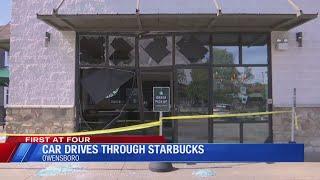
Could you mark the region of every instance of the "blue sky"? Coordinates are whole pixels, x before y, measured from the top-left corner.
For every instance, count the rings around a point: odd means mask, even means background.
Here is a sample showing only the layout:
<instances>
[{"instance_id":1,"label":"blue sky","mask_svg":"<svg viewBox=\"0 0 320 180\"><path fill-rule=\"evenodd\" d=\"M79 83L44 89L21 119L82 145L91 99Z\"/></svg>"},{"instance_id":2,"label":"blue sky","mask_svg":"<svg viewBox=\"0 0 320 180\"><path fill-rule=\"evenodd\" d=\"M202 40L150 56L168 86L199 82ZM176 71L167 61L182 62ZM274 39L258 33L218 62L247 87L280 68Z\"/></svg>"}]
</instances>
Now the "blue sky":
<instances>
[{"instance_id":1,"label":"blue sky","mask_svg":"<svg viewBox=\"0 0 320 180\"><path fill-rule=\"evenodd\" d=\"M0 0L0 25L6 24L10 21L11 17L11 0Z\"/></svg>"}]
</instances>

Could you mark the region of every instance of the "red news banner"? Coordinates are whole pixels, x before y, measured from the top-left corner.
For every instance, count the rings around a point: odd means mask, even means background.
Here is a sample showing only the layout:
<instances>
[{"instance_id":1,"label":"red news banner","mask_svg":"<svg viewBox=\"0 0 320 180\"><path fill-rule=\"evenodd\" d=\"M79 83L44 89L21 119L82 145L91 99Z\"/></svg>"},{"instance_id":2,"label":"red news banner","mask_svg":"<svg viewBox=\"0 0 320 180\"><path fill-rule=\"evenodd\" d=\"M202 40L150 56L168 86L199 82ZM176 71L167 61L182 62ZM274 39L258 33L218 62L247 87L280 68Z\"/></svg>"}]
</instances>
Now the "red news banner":
<instances>
[{"instance_id":1,"label":"red news banner","mask_svg":"<svg viewBox=\"0 0 320 180\"><path fill-rule=\"evenodd\" d=\"M47 143L84 143L88 144L95 143L165 143L165 138L162 136L58 136L54 137L42 136L21 136L17 137L8 137L4 143L0 143L0 162L10 162L13 156L21 143L36 143L40 144Z\"/></svg>"}]
</instances>

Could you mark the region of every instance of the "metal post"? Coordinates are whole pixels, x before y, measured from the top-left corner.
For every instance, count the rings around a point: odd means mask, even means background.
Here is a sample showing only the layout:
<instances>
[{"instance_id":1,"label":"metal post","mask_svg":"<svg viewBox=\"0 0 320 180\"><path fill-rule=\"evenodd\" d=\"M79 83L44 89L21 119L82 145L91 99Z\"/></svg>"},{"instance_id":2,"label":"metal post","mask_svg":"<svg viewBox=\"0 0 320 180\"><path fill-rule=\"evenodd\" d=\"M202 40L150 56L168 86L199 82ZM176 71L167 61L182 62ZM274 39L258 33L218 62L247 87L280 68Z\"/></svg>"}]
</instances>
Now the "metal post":
<instances>
[{"instance_id":1,"label":"metal post","mask_svg":"<svg viewBox=\"0 0 320 180\"><path fill-rule=\"evenodd\" d=\"M295 143L295 118L296 120L295 116L296 100L296 88L294 88L293 91L293 100L292 109L292 113L291 128L291 136L290 143Z\"/></svg>"},{"instance_id":2,"label":"metal post","mask_svg":"<svg viewBox=\"0 0 320 180\"><path fill-rule=\"evenodd\" d=\"M153 162L149 163L149 170L153 172L169 172L173 170L174 169L171 162ZM159 113L159 123L160 121L159 130L159 135L162 136L163 134L163 120L162 122L163 113L161 110Z\"/></svg>"},{"instance_id":3,"label":"metal post","mask_svg":"<svg viewBox=\"0 0 320 180\"><path fill-rule=\"evenodd\" d=\"M162 136L163 134L163 120L162 122L163 113L161 110L159 113L159 123L160 121L159 130L159 136Z\"/></svg>"},{"instance_id":4,"label":"metal post","mask_svg":"<svg viewBox=\"0 0 320 180\"><path fill-rule=\"evenodd\" d=\"M239 131L240 139L240 143L243 143L244 141L244 136L243 132L244 128L244 123L243 125L242 119L239 124L239 128L240 132Z\"/></svg>"}]
</instances>

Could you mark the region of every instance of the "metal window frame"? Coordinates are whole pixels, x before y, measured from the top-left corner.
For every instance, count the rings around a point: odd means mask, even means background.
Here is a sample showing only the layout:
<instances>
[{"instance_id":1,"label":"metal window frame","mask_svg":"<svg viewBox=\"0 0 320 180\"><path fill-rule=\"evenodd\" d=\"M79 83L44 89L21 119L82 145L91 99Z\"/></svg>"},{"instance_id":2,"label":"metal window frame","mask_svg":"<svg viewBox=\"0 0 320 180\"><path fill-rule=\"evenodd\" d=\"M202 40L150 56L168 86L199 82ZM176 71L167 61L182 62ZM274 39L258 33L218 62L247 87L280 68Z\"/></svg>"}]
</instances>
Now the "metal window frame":
<instances>
[{"instance_id":1,"label":"metal window frame","mask_svg":"<svg viewBox=\"0 0 320 180\"><path fill-rule=\"evenodd\" d=\"M174 115L178 114L176 106L177 102L177 91L174 90L177 86L177 69L208 69L209 90L208 95L209 99L208 106L208 113L213 113L214 100L213 97L213 68L218 67L267 67L268 73L268 99L272 99L272 72L271 39L271 32L260 32L257 34L263 34L267 35L267 64L243 64L242 58L242 51L241 38L243 34L256 34L258 33L226 32L166 32L159 34L163 36L171 36L173 45L171 50L172 58L172 65L164 66L140 67L139 58L139 41L148 38L152 38L158 36L158 34L121 33L113 32L115 33L105 32L76 32L76 58L75 69L76 75L75 86L76 118L77 130L81 129L81 119L79 105L82 101L81 94L80 79L81 75L80 70L88 68L104 68L108 67L108 62L104 66L98 65L80 65L80 36L91 35L106 36L104 37L113 36L127 36L135 38L135 66L111 66L114 68L130 70L136 71L139 101L139 112L141 121L144 122L144 111L141 72L147 70L156 70L160 72L164 71L168 72L172 72L171 92L172 96L171 101L172 105L171 114ZM207 34L209 38L209 62L202 64L176 64L175 58L176 50L176 36L183 35L185 34ZM214 64L213 48L214 34L222 34L220 33L231 34L238 34L239 40L239 64ZM214 142L214 124L219 123L239 123L239 142L243 143L244 139L243 124L248 123L268 123L269 138L268 142L273 142L273 124L272 115L269 115L268 121L245 121L247 122L240 121L234 122L230 121L220 122L211 120L213 119L208 119L208 143ZM173 121L173 128L172 138L174 142L178 142L178 132L179 130L177 121ZM105 61L107 62L108 52L108 46L106 46L106 52ZM267 107L268 111L272 111L272 104L268 104Z\"/></svg>"}]
</instances>

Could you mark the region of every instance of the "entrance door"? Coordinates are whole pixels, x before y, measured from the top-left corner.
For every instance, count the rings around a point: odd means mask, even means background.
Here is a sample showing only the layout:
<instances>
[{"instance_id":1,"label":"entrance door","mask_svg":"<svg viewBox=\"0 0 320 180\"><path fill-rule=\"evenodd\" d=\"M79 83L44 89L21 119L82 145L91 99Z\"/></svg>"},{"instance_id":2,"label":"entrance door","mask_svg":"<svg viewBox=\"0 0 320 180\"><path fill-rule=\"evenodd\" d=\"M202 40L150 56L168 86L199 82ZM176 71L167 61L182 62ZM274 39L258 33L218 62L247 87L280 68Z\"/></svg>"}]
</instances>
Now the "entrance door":
<instances>
[{"instance_id":1,"label":"entrance door","mask_svg":"<svg viewBox=\"0 0 320 180\"><path fill-rule=\"evenodd\" d=\"M268 83L267 67L214 67L213 70L213 113L218 114L249 113L247 112L264 112L268 110L267 104L268 90ZM268 142L268 122L269 124L268 116L248 116L246 117L218 118L214 119L213 132L213 141L217 143L259 143Z\"/></svg>"},{"instance_id":2,"label":"entrance door","mask_svg":"<svg viewBox=\"0 0 320 180\"><path fill-rule=\"evenodd\" d=\"M175 107L176 115L199 115L208 114L209 110L209 86L208 82L209 74L209 69L205 67L206 68L177 68L176 70L175 93ZM208 119L196 119L192 120L176 120L177 131L177 141L183 143L193 143L208 142Z\"/></svg>"},{"instance_id":3,"label":"entrance door","mask_svg":"<svg viewBox=\"0 0 320 180\"><path fill-rule=\"evenodd\" d=\"M168 70L158 71L160 70L154 71L150 71L152 70L146 71L142 70L141 74L142 88L143 93L144 109L143 108L144 114L144 118L145 122L158 120L159 118L159 113L157 112L153 112L153 88L156 87L170 87L171 93L173 87L172 72ZM164 122L163 134L168 140L172 139L172 122L170 121L166 121L168 122ZM152 134L154 135L159 133L158 128L149 128L151 129L147 129L147 134ZM169 112L165 112L164 111L163 116L170 116L172 115L171 111ZM173 96L171 96L171 103L169 104L172 104L172 100Z\"/></svg>"}]
</instances>

